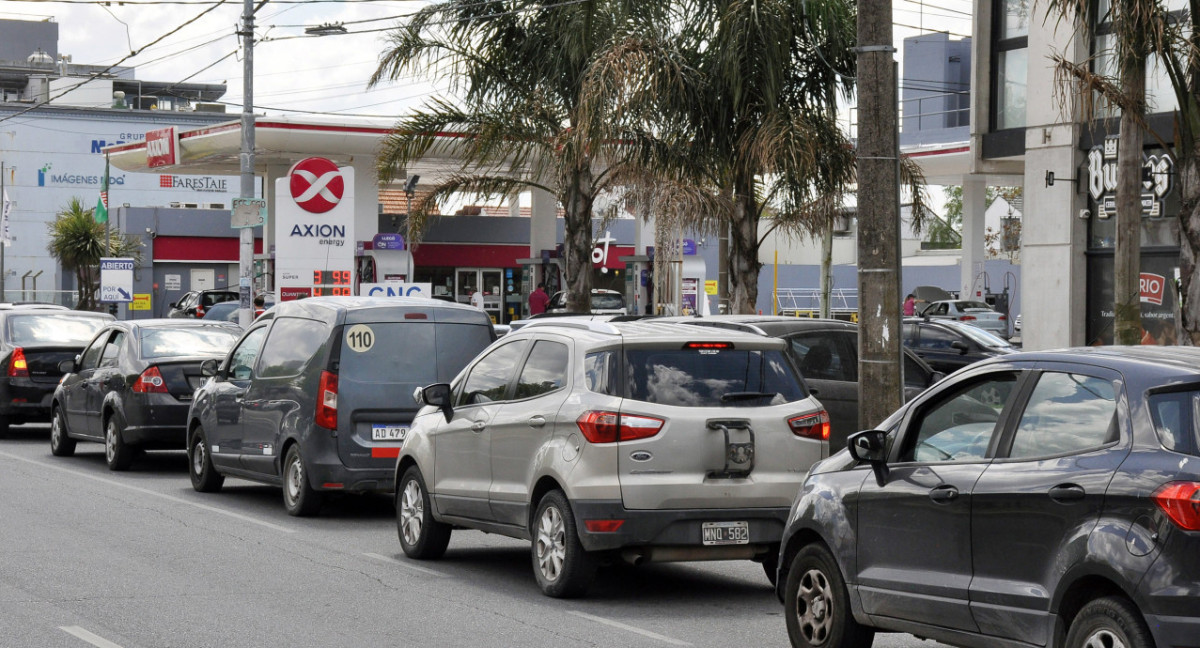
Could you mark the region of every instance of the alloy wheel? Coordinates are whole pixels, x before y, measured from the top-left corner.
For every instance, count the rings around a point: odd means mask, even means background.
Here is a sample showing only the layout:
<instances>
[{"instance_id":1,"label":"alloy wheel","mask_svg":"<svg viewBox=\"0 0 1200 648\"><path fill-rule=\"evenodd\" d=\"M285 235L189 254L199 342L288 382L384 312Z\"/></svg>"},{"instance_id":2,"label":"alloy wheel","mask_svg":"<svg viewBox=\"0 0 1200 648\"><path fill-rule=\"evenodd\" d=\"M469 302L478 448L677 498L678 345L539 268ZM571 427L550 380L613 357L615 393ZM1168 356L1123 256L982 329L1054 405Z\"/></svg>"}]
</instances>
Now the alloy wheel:
<instances>
[{"instance_id":1,"label":"alloy wheel","mask_svg":"<svg viewBox=\"0 0 1200 648\"><path fill-rule=\"evenodd\" d=\"M539 568L544 578L548 581L556 581L561 574L566 552L564 526L562 516L559 510L553 506L549 506L544 511L539 521L536 542L536 548Z\"/></svg>"},{"instance_id":2,"label":"alloy wheel","mask_svg":"<svg viewBox=\"0 0 1200 648\"><path fill-rule=\"evenodd\" d=\"M800 629L808 643L812 645L820 645L828 639L832 624L833 602L832 588L825 574L816 568L806 572L801 579L798 592L796 613L800 623Z\"/></svg>"},{"instance_id":3,"label":"alloy wheel","mask_svg":"<svg viewBox=\"0 0 1200 648\"><path fill-rule=\"evenodd\" d=\"M1118 636L1108 629L1099 629L1087 638L1083 644L1084 648L1127 648L1126 643Z\"/></svg>"},{"instance_id":4,"label":"alloy wheel","mask_svg":"<svg viewBox=\"0 0 1200 648\"><path fill-rule=\"evenodd\" d=\"M412 478L405 486L402 494L400 510L401 520L401 526L404 542L410 545L416 545L421 537L424 511L422 490L416 480Z\"/></svg>"},{"instance_id":5,"label":"alloy wheel","mask_svg":"<svg viewBox=\"0 0 1200 648\"><path fill-rule=\"evenodd\" d=\"M109 463L113 463L117 450L117 432L114 423L110 420L106 426L105 443L105 449L106 459Z\"/></svg>"}]
</instances>

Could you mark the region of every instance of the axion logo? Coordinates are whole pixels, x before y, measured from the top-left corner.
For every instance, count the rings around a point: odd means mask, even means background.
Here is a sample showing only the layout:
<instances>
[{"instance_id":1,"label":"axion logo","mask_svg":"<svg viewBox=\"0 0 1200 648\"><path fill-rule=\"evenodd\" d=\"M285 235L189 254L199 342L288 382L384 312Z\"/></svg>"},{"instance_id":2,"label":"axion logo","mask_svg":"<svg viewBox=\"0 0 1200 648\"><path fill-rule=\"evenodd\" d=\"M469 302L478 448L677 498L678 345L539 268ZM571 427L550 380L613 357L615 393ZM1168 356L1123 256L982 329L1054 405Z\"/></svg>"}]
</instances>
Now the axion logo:
<instances>
[{"instance_id":1,"label":"axion logo","mask_svg":"<svg viewBox=\"0 0 1200 648\"><path fill-rule=\"evenodd\" d=\"M147 156L165 156L170 154L170 144L169 140L161 139L147 141Z\"/></svg>"},{"instance_id":2,"label":"axion logo","mask_svg":"<svg viewBox=\"0 0 1200 648\"><path fill-rule=\"evenodd\" d=\"M290 192L297 205L311 213L324 213L333 209L342 199L345 189L345 182L341 173L333 162L324 158L312 157L300 161L290 171Z\"/></svg>"}]
</instances>

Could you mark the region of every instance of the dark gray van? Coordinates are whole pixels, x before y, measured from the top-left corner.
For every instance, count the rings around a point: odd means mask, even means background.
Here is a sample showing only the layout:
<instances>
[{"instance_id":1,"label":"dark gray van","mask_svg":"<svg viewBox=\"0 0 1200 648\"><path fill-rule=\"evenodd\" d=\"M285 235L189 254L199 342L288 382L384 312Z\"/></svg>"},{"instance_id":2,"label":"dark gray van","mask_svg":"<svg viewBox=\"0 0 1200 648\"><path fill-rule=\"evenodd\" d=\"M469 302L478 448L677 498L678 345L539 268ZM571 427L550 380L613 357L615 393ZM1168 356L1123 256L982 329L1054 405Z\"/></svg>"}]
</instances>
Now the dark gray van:
<instances>
[{"instance_id":1,"label":"dark gray van","mask_svg":"<svg viewBox=\"0 0 1200 648\"><path fill-rule=\"evenodd\" d=\"M428 299L330 297L282 302L254 322L222 362L207 361L200 370L211 378L197 390L188 415L189 472L194 489L206 492L218 491L227 475L283 486L284 505L291 515L311 515L319 510L324 491L392 492L397 453L418 408L411 395L417 387L450 380L496 338L488 315L469 306Z\"/></svg>"}]
</instances>

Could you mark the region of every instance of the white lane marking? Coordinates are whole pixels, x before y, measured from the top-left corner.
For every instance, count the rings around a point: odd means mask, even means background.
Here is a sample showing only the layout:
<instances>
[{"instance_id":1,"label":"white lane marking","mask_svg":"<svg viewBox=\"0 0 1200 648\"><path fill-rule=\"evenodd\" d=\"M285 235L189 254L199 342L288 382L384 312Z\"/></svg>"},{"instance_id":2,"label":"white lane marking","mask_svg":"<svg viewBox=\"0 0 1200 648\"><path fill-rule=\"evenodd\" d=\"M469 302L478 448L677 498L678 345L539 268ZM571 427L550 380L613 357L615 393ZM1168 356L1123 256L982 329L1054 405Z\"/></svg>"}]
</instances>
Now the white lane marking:
<instances>
[{"instance_id":1,"label":"white lane marking","mask_svg":"<svg viewBox=\"0 0 1200 648\"><path fill-rule=\"evenodd\" d=\"M447 575L437 571L424 568L409 564L406 562L398 560L394 558L375 553L364 553L365 556L381 561L421 573L438 577L446 577Z\"/></svg>"},{"instance_id":2,"label":"white lane marking","mask_svg":"<svg viewBox=\"0 0 1200 648\"><path fill-rule=\"evenodd\" d=\"M98 648L122 648L121 646L105 639L79 626L63 626L58 628Z\"/></svg>"},{"instance_id":3,"label":"white lane marking","mask_svg":"<svg viewBox=\"0 0 1200 648\"><path fill-rule=\"evenodd\" d=\"M190 506L275 530L286 533L294 533L296 530L260 520L241 514L162 493L132 485L119 481L95 476L90 474L65 468L48 463L33 460L7 453L0 452L0 457L5 457L44 468L48 468L101 483L160 498L172 502Z\"/></svg>"},{"instance_id":4,"label":"white lane marking","mask_svg":"<svg viewBox=\"0 0 1200 648\"><path fill-rule=\"evenodd\" d=\"M637 634L673 645L680 646L692 646L690 643L662 635L612 620L577 611L569 611L569 614L599 623L625 630Z\"/></svg>"}]
</instances>

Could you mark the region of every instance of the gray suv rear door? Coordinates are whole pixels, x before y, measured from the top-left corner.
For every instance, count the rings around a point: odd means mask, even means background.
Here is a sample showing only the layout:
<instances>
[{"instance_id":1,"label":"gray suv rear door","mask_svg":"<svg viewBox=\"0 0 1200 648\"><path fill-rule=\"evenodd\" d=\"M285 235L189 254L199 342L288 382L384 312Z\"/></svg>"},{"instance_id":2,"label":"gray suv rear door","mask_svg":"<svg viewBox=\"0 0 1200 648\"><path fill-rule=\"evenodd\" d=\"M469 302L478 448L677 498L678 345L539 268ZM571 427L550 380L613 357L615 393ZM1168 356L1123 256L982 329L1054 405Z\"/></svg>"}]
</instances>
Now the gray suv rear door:
<instances>
[{"instance_id":1,"label":"gray suv rear door","mask_svg":"<svg viewBox=\"0 0 1200 648\"><path fill-rule=\"evenodd\" d=\"M796 494L796 484L807 468L827 454L827 442L794 435L788 425L789 418L816 413L821 407L812 399L807 397L779 341L767 338L750 342L739 336L736 348L720 348L720 343L697 343L705 346L688 348L684 342L625 344L625 390L620 413L623 423L628 416L662 420L662 427L652 437L619 442L618 467L623 504L630 509L789 507ZM751 461L730 461L729 450L752 449Z\"/></svg>"}]
</instances>

